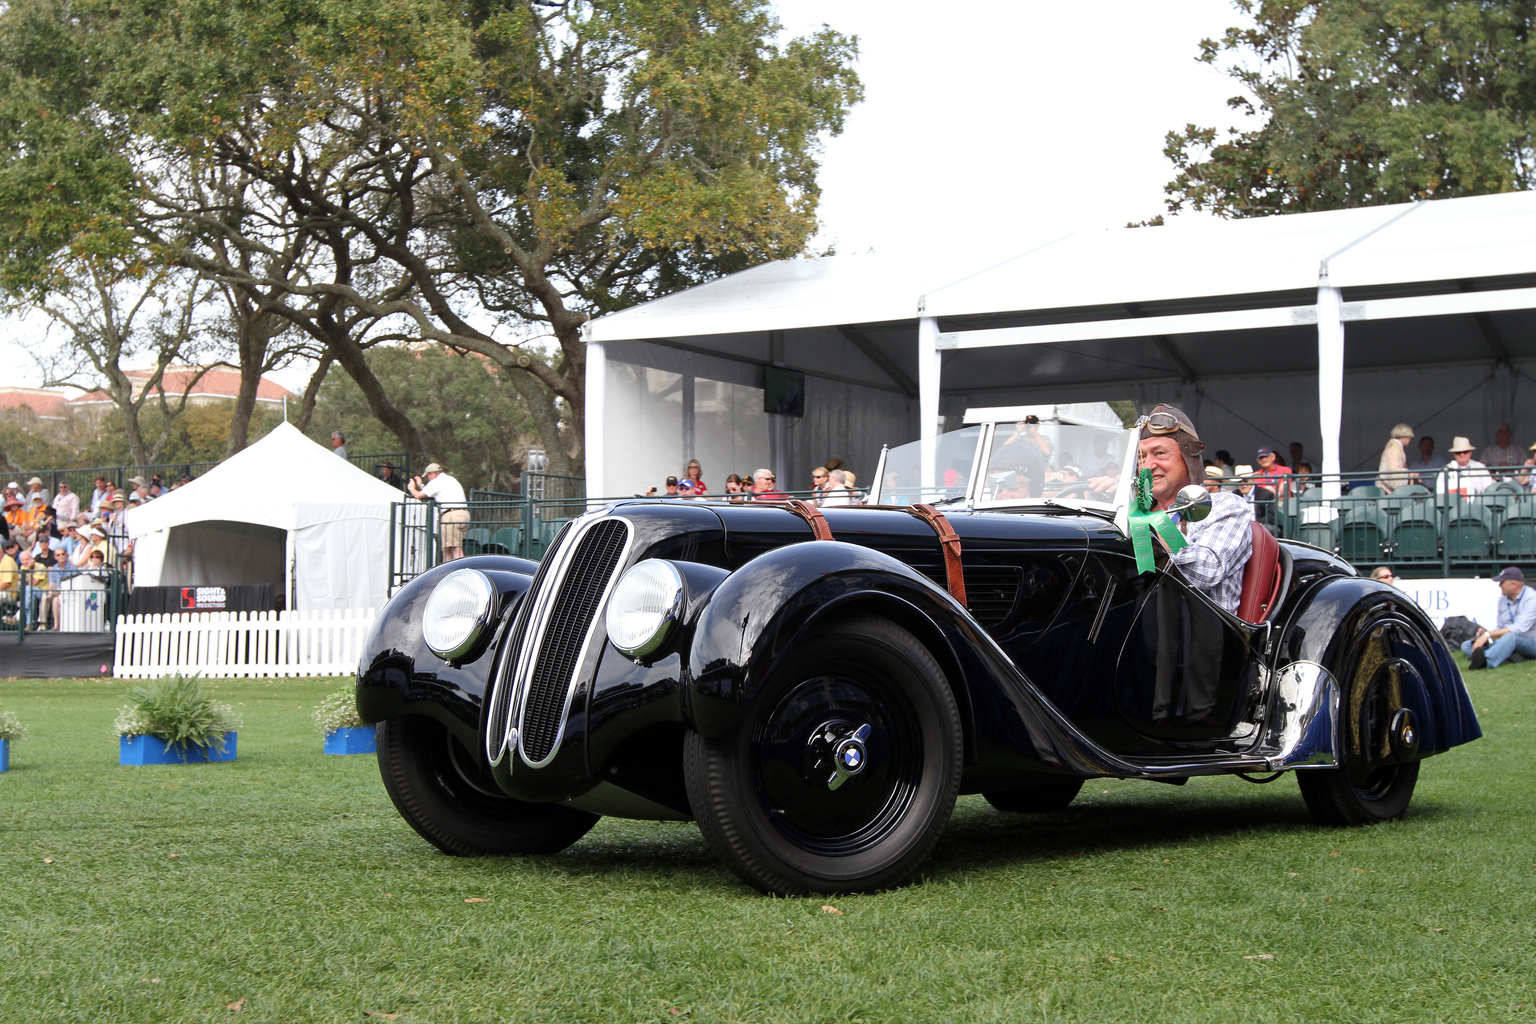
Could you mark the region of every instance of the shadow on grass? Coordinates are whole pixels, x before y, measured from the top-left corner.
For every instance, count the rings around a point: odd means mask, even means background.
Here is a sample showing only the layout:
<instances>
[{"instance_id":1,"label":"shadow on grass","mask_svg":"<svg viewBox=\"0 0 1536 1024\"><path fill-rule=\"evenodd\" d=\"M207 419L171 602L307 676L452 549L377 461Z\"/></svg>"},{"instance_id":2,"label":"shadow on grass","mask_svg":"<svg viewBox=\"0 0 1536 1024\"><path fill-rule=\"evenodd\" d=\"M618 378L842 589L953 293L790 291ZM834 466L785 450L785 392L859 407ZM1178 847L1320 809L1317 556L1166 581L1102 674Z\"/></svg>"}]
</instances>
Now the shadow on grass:
<instances>
[{"instance_id":1,"label":"shadow on grass","mask_svg":"<svg viewBox=\"0 0 1536 1024\"><path fill-rule=\"evenodd\" d=\"M1268 834L1276 837L1305 832L1327 833L1335 830L1314 823L1292 781L1281 779L1270 792L1212 794L1208 791L1175 795L1149 792L1142 798L1097 802L1086 800L1064 811L1045 813L1005 813L973 800L961 805L920 875L934 881L977 869L1018 867L1080 857L1141 850L1166 854L1235 837ZM576 845L558 855L525 859L521 862L572 877L595 877L611 881L627 878L654 884L742 891L738 882L713 854L693 823L608 820ZM1410 807L1408 823L1457 817L1465 809L1426 804Z\"/></svg>"}]
</instances>

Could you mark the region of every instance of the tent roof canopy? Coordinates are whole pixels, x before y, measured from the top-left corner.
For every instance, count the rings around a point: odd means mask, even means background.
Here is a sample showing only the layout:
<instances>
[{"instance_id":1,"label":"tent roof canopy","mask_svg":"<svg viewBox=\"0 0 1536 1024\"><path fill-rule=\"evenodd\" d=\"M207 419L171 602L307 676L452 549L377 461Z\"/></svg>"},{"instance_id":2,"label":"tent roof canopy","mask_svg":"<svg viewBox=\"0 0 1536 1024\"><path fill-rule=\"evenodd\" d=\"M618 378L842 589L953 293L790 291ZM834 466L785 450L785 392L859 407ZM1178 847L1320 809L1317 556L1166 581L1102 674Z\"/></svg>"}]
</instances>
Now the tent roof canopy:
<instances>
[{"instance_id":1,"label":"tent roof canopy","mask_svg":"<svg viewBox=\"0 0 1536 1024\"><path fill-rule=\"evenodd\" d=\"M1315 319L1308 319L1323 272L1347 303L1377 304L1350 332L1345 364L1349 370L1536 358L1536 293L1517 294L1536 285L1536 193L1525 192L1242 220L1187 220L1159 227L1076 233L1023 246L1019 255L986 268L969 270L952 256L941 272L932 258L913 261L867 255L773 262L588 323L585 337L596 342L647 341L764 365L775 361L770 334L779 331L784 366L913 393L919 357L914 331L919 317L936 317L941 332L1072 325L1073 329L1041 330L1020 346L946 353L942 390L1000 402L1029 400L1018 392L1054 388L1316 372ZM1222 328L1158 319L1174 315L1272 309L1267 322ZM1499 308L1464 310L1466 292L1517 292ZM1401 307L1378 321L1390 298ZM1147 318L1144 331L1119 322Z\"/></svg>"},{"instance_id":2,"label":"tent roof canopy","mask_svg":"<svg viewBox=\"0 0 1536 1024\"><path fill-rule=\"evenodd\" d=\"M307 525L353 516L357 507L384 506L402 500L400 492L304 436L296 427L284 422L256 442L189 483L127 513L128 528L131 538L193 522L220 521L239 522L291 531Z\"/></svg>"}]
</instances>

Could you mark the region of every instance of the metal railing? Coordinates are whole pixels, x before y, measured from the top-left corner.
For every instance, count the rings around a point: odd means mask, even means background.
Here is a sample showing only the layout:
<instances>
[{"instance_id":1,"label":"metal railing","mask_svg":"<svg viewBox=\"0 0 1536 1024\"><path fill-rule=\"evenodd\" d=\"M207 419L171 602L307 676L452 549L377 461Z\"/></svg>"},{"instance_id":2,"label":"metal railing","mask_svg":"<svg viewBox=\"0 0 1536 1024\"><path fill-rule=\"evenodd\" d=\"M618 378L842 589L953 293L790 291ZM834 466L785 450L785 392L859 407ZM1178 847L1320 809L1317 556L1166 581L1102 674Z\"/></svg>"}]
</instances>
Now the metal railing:
<instances>
[{"instance_id":1,"label":"metal railing","mask_svg":"<svg viewBox=\"0 0 1536 1024\"><path fill-rule=\"evenodd\" d=\"M588 510L617 502L646 496L633 494L587 499L581 492L582 478L557 477L547 474L525 474L523 478L544 477L544 497L478 490L467 492L470 521L465 534L464 555L501 554L540 560L564 524ZM436 506L427 502L409 501L392 505L390 527L389 590L391 594L409 580L444 561L440 515ZM782 492L791 497L812 498L815 491ZM711 495L705 501L728 500L725 496ZM554 487L548 486L551 480L561 481ZM677 496L671 500L694 500Z\"/></svg>"},{"instance_id":2,"label":"metal railing","mask_svg":"<svg viewBox=\"0 0 1536 1024\"><path fill-rule=\"evenodd\" d=\"M36 581L37 569L22 570L17 580L0 580L0 586L15 582L14 589L0 590L0 634L13 634L19 643L31 634L44 630L68 633L112 633L118 618L127 611L127 588L123 573L112 567L96 570L47 570L47 585L39 586Z\"/></svg>"},{"instance_id":3,"label":"metal railing","mask_svg":"<svg viewBox=\"0 0 1536 1024\"><path fill-rule=\"evenodd\" d=\"M1280 482L1275 498L1254 500L1255 517L1273 528L1279 537L1303 541L1337 553L1365 572L1377 564L1390 564L1399 575L1426 577L1483 576L1504 565L1536 562L1536 495L1517 479L1522 470L1508 466L1491 470L1458 470L1453 467L1436 474L1401 473L1385 479L1373 471L1330 476L1313 475ZM1341 496L1331 500L1324 498L1324 482L1338 481Z\"/></svg>"},{"instance_id":4,"label":"metal railing","mask_svg":"<svg viewBox=\"0 0 1536 1024\"><path fill-rule=\"evenodd\" d=\"M183 476L195 478L220 464L223 460L211 461L188 461L137 466L124 464L99 467L80 467L22 470L6 475L2 482L16 482L26 491L26 480L38 476L49 494L56 496L60 480L67 480L74 492L80 495L82 511L87 511L98 475L104 477L117 488L126 489L128 480L136 475L150 481L158 472L167 490ZM406 453L347 455L347 461L376 477L378 465L389 461L405 480L410 478L411 457Z\"/></svg>"}]
</instances>

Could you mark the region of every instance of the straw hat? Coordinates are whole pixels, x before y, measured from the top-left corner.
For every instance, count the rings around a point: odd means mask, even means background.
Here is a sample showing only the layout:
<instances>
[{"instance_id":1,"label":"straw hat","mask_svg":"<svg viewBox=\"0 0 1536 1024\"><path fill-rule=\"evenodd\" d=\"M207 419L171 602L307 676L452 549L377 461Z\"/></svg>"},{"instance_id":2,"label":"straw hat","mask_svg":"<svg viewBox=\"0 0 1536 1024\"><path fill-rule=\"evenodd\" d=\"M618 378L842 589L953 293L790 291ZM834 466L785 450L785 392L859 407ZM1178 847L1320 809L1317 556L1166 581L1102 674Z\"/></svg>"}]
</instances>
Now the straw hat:
<instances>
[{"instance_id":1,"label":"straw hat","mask_svg":"<svg viewBox=\"0 0 1536 1024\"><path fill-rule=\"evenodd\" d=\"M1474 446L1470 442L1466 436L1456 436L1452 445L1447 450L1452 454L1464 451L1470 452L1474 450Z\"/></svg>"}]
</instances>

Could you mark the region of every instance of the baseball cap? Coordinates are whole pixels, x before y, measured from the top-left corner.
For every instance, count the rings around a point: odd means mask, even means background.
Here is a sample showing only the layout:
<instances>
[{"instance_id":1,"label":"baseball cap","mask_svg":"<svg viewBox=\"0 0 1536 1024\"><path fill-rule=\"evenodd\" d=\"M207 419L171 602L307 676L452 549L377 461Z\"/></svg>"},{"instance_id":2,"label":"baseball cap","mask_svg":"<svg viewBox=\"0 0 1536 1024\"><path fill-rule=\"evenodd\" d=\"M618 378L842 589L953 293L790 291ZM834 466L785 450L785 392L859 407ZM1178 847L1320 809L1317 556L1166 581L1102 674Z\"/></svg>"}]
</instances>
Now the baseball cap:
<instances>
[{"instance_id":1,"label":"baseball cap","mask_svg":"<svg viewBox=\"0 0 1536 1024\"><path fill-rule=\"evenodd\" d=\"M428 464L423 470L423 475L435 472L443 472L442 467L434 462Z\"/></svg>"},{"instance_id":2,"label":"baseball cap","mask_svg":"<svg viewBox=\"0 0 1536 1024\"><path fill-rule=\"evenodd\" d=\"M1507 567L1493 577L1493 581L1501 583L1508 580L1515 580L1524 581L1524 576L1522 570L1517 567Z\"/></svg>"},{"instance_id":3,"label":"baseball cap","mask_svg":"<svg viewBox=\"0 0 1536 1024\"><path fill-rule=\"evenodd\" d=\"M1271 456L1275 454L1273 448L1267 447L1260 447L1256 453L1258 457Z\"/></svg>"},{"instance_id":4,"label":"baseball cap","mask_svg":"<svg viewBox=\"0 0 1536 1024\"><path fill-rule=\"evenodd\" d=\"M666 486L674 486L678 485L678 478L675 476L668 476L665 481Z\"/></svg>"}]
</instances>

